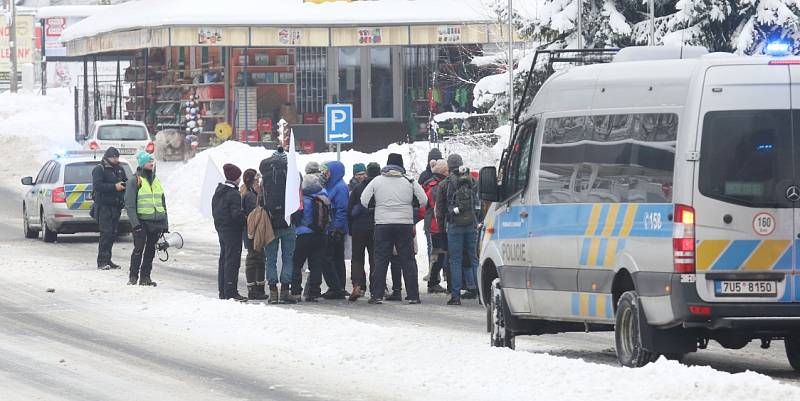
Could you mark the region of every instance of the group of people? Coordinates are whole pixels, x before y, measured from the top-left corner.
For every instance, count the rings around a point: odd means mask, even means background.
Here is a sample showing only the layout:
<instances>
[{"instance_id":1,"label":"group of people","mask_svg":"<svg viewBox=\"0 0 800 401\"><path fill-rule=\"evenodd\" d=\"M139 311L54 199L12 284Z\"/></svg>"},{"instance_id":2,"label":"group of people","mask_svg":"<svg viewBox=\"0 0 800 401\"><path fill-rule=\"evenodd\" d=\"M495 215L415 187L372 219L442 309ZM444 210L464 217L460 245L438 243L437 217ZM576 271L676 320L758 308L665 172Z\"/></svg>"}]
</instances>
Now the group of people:
<instances>
[{"instance_id":1,"label":"group of people","mask_svg":"<svg viewBox=\"0 0 800 401\"><path fill-rule=\"evenodd\" d=\"M287 183L289 170L286 151L279 148L256 169L243 170L232 164L223 165L225 182L219 184L211 200L214 223L219 238L218 287L219 298L239 301L266 300L271 303L317 302L319 298L356 300L367 295L369 304L405 300L412 305L421 303L418 281L416 223L424 221L429 267L427 278L427 293L451 293L447 305L461 305L461 299L477 299L477 259L478 223L481 218L481 204L478 200L475 177L464 165L460 155L452 154L445 160L438 149L430 150L427 169L416 179L409 177L401 154L391 153L384 168L375 162L353 165L353 178L345 184L345 165L338 161L310 162L297 179L301 182L298 205L285 205ZM133 230L134 242L128 285L155 285L150 276L157 241L169 228L164 190L154 172L152 156L144 152L137 153L138 169L129 179L119 164L119 151L110 147L93 173L94 206L92 213L99 223L101 235L97 262L99 270L121 268L111 261L111 252L122 207L126 209ZM348 235L351 239L351 291L346 290L345 248ZM238 284L243 248L247 250L245 261L247 297L239 293ZM303 287L303 271L307 264L309 275ZM391 270L391 288L385 282ZM403 281L406 288L406 298L402 297ZM322 292L323 280L328 290Z\"/></svg>"}]
</instances>

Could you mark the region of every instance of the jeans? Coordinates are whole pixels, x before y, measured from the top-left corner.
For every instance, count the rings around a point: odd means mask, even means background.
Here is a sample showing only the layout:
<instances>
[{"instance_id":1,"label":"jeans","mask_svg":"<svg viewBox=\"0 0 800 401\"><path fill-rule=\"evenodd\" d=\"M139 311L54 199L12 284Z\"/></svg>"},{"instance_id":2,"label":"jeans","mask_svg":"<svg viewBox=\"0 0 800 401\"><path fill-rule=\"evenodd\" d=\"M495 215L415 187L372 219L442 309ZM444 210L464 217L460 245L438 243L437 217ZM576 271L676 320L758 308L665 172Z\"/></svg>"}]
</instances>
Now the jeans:
<instances>
[{"instance_id":1,"label":"jeans","mask_svg":"<svg viewBox=\"0 0 800 401\"><path fill-rule=\"evenodd\" d=\"M118 233L118 229L121 213L121 208L104 205L98 205L96 208L96 213L100 234L98 249L97 263L98 267L109 264L111 262L113 246Z\"/></svg>"},{"instance_id":2,"label":"jeans","mask_svg":"<svg viewBox=\"0 0 800 401\"><path fill-rule=\"evenodd\" d=\"M450 268L451 272L449 279L453 282L449 283L453 298L460 298L460 294L462 287L462 277L466 282L466 288L470 290L476 290L475 274L478 264L477 249L477 228L472 225L458 225L448 224L447 231Z\"/></svg>"},{"instance_id":3,"label":"jeans","mask_svg":"<svg viewBox=\"0 0 800 401\"><path fill-rule=\"evenodd\" d=\"M288 287L292 281L293 263L296 241L296 229L292 226L288 228L274 230L275 238L272 242L265 247L267 280L270 287L276 286L278 282ZM282 268L279 279L278 275L277 266L278 250L279 244L281 249Z\"/></svg>"},{"instance_id":4,"label":"jeans","mask_svg":"<svg viewBox=\"0 0 800 401\"><path fill-rule=\"evenodd\" d=\"M397 248L397 259L402 269L409 299L419 299L418 277L417 266L414 254L413 235L415 230L413 225L390 224L386 225L376 225L374 238L375 246L375 272L373 276L373 298L382 299L386 291L382 284L386 282L386 277L389 263L392 258L394 248Z\"/></svg>"}]
</instances>

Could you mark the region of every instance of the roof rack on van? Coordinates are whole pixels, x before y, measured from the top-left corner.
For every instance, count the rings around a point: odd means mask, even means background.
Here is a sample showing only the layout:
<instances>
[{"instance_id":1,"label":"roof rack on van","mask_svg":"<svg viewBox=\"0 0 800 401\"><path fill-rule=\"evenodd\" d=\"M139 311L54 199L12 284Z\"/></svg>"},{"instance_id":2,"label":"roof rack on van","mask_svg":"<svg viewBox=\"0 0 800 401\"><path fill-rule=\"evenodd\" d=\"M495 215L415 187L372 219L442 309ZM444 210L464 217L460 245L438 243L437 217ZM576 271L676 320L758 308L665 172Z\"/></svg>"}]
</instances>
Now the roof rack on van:
<instances>
[{"instance_id":1,"label":"roof rack on van","mask_svg":"<svg viewBox=\"0 0 800 401\"><path fill-rule=\"evenodd\" d=\"M547 79L558 70L575 66L605 63L612 62L619 49L612 48L608 49L570 49L548 50L537 50L534 55L530 70L531 72L527 78L521 99L517 104L514 114L514 121L517 122L522 112L532 101L538 91Z\"/></svg>"}]
</instances>

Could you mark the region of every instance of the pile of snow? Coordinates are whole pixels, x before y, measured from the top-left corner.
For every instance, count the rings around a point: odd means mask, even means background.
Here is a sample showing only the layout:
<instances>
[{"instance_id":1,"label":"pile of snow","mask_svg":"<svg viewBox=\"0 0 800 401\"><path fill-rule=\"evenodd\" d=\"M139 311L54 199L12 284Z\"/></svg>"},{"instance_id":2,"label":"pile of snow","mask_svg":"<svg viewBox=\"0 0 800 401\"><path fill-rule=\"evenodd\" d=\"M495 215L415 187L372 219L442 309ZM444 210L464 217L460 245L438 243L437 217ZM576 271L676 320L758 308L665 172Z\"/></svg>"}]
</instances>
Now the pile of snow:
<instances>
[{"instance_id":1,"label":"pile of snow","mask_svg":"<svg viewBox=\"0 0 800 401\"><path fill-rule=\"evenodd\" d=\"M74 139L73 94L67 89L49 90L47 96L32 94L0 94L0 149L4 150L3 161L0 165L0 185L21 193L26 189L20 185L20 178L26 176L36 176L43 164L59 151L80 148Z\"/></svg>"},{"instance_id":2,"label":"pile of snow","mask_svg":"<svg viewBox=\"0 0 800 401\"><path fill-rule=\"evenodd\" d=\"M454 120L461 120L469 118L471 115L470 113L462 112L445 112L434 115L433 119L436 123Z\"/></svg>"}]
</instances>

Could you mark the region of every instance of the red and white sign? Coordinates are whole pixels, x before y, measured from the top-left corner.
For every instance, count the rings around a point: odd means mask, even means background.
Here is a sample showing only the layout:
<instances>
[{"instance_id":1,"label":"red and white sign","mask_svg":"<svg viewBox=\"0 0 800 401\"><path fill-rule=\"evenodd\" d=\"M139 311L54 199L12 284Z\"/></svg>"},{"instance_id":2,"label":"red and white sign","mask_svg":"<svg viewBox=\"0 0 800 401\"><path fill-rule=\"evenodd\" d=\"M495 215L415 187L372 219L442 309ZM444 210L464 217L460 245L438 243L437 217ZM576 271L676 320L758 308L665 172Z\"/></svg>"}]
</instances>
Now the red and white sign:
<instances>
[{"instance_id":1,"label":"red and white sign","mask_svg":"<svg viewBox=\"0 0 800 401\"><path fill-rule=\"evenodd\" d=\"M45 20L45 29L47 37L60 37L67 26L66 18L49 18Z\"/></svg>"}]
</instances>

